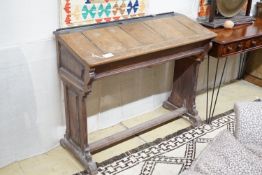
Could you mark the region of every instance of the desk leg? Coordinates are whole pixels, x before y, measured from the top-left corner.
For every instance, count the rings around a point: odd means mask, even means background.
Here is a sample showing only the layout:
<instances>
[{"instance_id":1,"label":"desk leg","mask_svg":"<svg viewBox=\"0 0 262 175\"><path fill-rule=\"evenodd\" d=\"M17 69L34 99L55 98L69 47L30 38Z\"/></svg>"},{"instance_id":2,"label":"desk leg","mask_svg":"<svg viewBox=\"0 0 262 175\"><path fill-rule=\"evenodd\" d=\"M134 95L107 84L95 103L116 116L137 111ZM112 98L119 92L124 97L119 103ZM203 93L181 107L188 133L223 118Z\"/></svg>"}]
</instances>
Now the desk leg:
<instances>
[{"instance_id":1,"label":"desk leg","mask_svg":"<svg viewBox=\"0 0 262 175\"><path fill-rule=\"evenodd\" d=\"M172 109L178 108L183 106L187 108L187 115L192 122L194 126L196 126L202 123L197 111L196 108L195 102L197 86L198 71L199 69L200 61L197 61L195 57L189 57L191 58L186 58L178 60L175 63L172 94L171 92L171 94L167 101L163 105L165 108Z\"/></svg>"},{"instance_id":2,"label":"desk leg","mask_svg":"<svg viewBox=\"0 0 262 175\"><path fill-rule=\"evenodd\" d=\"M88 144L87 129L87 119L86 112L85 99L88 94L89 93L84 93L77 91L73 88L72 87L65 84L64 85L65 110L66 118L66 131L65 136L60 142L62 146L72 152L75 157L80 160L83 165L87 168L91 175L97 174L97 170L96 163L92 161L92 159L89 148Z\"/></svg>"}]
</instances>

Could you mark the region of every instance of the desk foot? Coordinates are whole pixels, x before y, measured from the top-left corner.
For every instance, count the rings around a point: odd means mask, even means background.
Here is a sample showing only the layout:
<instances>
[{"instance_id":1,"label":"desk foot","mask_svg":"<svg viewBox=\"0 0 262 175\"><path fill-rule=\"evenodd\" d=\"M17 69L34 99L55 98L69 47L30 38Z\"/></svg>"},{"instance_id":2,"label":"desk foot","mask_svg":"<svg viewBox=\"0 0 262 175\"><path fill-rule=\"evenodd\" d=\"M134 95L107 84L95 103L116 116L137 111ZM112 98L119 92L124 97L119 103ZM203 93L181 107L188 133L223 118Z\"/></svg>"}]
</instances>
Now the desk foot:
<instances>
[{"instance_id":1,"label":"desk foot","mask_svg":"<svg viewBox=\"0 0 262 175\"><path fill-rule=\"evenodd\" d=\"M192 125L192 126L196 127L202 125L203 123L199 115L198 116L198 111L196 110L194 110L194 115L187 112L183 117L187 119ZM173 104L167 100L167 101L164 102L162 106L166 109L172 111L178 109L178 107Z\"/></svg>"},{"instance_id":2,"label":"desk foot","mask_svg":"<svg viewBox=\"0 0 262 175\"><path fill-rule=\"evenodd\" d=\"M173 86L172 91L167 101L163 105L165 108L173 110L180 107L185 107L187 111L186 113L187 115L187 119L194 125L192 126L197 126L201 124L202 123L200 118L196 109L195 98L196 98L197 84L198 74L200 62L202 61L204 55L199 56L198 58L194 57L189 57L185 59L176 60L174 69Z\"/></svg>"},{"instance_id":3,"label":"desk foot","mask_svg":"<svg viewBox=\"0 0 262 175\"><path fill-rule=\"evenodd\" d=\"M193 115L188 113L184 115L186 116L186 118L190 121L193 127L197 127L202 125L203 123L203 122L198 114L197 115Z\"/></svg>"},{"instance_id":4,"label":"desk foot","mask_svg":"<svg viewBox=\"0 0 262 175\"><path fill-rule=\"evenodd\" d=\"M87 170L90 175L96 175L98 173L97 170L97 166L95 162L92 159L89 149L87 148L84 152L77 146L71 141L66 138L64 138L60 140L60 143L62 147L70 151L84 166Z\"/></svg>"}]
</instances>

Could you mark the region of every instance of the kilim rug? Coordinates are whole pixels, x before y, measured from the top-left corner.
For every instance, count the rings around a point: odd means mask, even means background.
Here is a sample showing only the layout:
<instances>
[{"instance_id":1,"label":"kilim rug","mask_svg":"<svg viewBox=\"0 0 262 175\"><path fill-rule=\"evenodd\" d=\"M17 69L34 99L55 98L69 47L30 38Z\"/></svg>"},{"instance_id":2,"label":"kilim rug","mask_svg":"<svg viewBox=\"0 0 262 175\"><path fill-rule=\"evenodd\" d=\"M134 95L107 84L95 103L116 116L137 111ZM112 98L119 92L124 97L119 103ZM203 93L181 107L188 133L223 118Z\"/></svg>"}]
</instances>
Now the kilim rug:
<instances>
[{"instance_id":1,"label":"kilim rug","mask_svg":"<svg viewBox=\"0 0 262 175\"><path fill-rule=\"evenodd\" d=\"M146 8L147 0L60 0L60 22L61 27L70 27L82 25L86 25L98 23L110 22L115 21L132 18L141 17L146 14Z\"/></svg>"},{"instance_id":2,"label":"kilim rug","mask_svg":"<svg viewBox=\"0 0 262 175\"><path fill-rule=\"evenodd\" d=\"M168 136L162 139L158 139L152 143L146 144L135 149L127 152L119 156L113 158L104 162L98 164L98 169L99 175L174 175L179 174L184 170L189 168L193 161L214 137L221 131L226 129L233 133L234 129L234 123L235 115L232 110L225 113L219 115L214 118L210 125L205 124L196 128L190 127ZM87 175L88 173L84 171L76 174L77 175Z\"/></svg>"}]
</instances>

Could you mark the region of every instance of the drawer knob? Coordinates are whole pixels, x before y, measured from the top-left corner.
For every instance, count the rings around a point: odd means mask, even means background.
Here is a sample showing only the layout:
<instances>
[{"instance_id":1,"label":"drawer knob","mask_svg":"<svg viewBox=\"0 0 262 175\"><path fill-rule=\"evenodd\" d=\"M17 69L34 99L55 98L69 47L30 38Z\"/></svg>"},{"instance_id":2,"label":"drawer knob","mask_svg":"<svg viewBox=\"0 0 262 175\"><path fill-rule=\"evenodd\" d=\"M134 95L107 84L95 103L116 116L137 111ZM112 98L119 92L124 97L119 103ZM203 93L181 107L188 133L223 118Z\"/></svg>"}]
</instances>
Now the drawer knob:
<instances>
[{"instance_id":1,"label":"drawer knob","mask_svg":"<svg viewBox=\"0 0 262 175\"><path fill-rule=\"evenodd\" d=\"M238 49L242 49L243 48L243 44L238 44L237 47Z\"/></svg>"},{"instance_id":2,"label":"drawer knob","mask_svg":"<svg viewBox=\"0 0 262 175\"><path fill-rule=\"evenodd\" d=\"M228 46L227 49L229 51L233 51L233 48L230 46Z\"/></svg>"},{"instance_id":3,"label":"drawer knob","mask_svg":"<svg viewBox=\"0 0 262 175\"><path fill-rule=\"evenodd\" d=\"M251 42L252 46L256 46L257 44L257 42L255 41L253 41Z\"/></svg>"}]
</instances>

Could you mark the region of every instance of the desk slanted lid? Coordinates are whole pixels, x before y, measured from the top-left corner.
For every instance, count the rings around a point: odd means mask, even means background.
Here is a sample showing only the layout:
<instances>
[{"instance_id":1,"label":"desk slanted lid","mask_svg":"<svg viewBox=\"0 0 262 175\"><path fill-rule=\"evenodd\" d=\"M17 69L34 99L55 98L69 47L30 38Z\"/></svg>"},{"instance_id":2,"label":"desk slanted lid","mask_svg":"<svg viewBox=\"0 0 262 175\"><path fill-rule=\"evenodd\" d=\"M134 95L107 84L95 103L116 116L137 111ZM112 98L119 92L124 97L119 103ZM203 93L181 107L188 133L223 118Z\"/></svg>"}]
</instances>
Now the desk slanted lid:
<instances>
[{"instance_id":1,"label":"desk slanted lid","mask_svg":"<svg viewBox=\"0 0 262 175\"><path fill-rule=\"evenodd\" d=\"M97 27L87 27L80 30L72 30L68 32L57 32L57 39L66 47L73 52L78 57L84 61L91 68L96 66L121 60L146 54L173 48L213 38L217 35L216 34L203 27L185 16L176 14L149 18L143 20L132 20L116 23L112 25L106 25L102 27L98 25Z\"/></svg>"}]
</instances>

